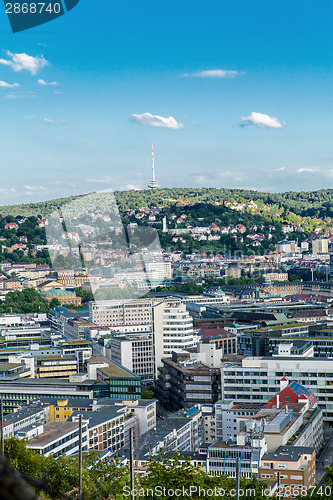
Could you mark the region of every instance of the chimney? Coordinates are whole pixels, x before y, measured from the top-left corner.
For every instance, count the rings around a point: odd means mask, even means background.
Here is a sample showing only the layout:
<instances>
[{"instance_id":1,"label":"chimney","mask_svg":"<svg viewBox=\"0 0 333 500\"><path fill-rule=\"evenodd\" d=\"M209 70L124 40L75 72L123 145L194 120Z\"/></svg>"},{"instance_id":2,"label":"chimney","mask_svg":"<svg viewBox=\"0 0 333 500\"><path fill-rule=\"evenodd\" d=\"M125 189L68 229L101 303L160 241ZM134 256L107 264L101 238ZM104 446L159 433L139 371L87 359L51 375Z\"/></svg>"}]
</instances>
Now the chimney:
<instances>
[{"instance_id":1,"label":"chimney","mask_svg":"<svg viewBox=\"0 0 333 500\"><path fill-rule=\"evenodd\" d=\"M289 381L287 377L283 377L280 381L280 392L284 389L289 385Z\"/></svg>"},{"instance_id":2,"label":"chimney","mask_svg":"<svg viewBox=\"0 0 333 500\"><path fill-rule=\"evenodd\" d=\"M276 406L279 410L279 403L280 405L279 398L279 394L277 394L276 399Z\"/></svg>"}]
</instances>

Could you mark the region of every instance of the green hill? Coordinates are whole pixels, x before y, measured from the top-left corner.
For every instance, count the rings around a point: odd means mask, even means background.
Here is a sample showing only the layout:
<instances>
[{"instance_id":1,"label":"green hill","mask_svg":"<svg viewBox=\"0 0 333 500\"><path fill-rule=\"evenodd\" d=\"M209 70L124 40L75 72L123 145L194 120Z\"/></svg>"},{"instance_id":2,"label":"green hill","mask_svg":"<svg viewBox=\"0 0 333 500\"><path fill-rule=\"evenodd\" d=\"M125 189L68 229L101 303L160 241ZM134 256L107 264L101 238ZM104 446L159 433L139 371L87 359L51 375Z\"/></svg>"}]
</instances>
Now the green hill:
<instances>
[{"instance_id":1,"label":"green hill","mask_svg":"<svg viewBox=\"0 0 333 500\"><path fill-rule=\"evenodd\" d=\"M288 215L288 211L300 217L317 217L321 219L333 218L333 189L322 189L317 191L301 192L269 193L238 189L196 188L163 188L153 192L149 190L135 191L117 191L115 195L121 211L150 206L152 202L159 206L164 205L204 203L223 203L227 201L234 201L239 203L253 201L258 207L258 211L276 211ZM84 195L67 197L36 203L4 206L0 207L0 213L14 216L21 215L25 216L38 215L45 217L58 208L67 203Z\"/></svg>"}]
</instances>

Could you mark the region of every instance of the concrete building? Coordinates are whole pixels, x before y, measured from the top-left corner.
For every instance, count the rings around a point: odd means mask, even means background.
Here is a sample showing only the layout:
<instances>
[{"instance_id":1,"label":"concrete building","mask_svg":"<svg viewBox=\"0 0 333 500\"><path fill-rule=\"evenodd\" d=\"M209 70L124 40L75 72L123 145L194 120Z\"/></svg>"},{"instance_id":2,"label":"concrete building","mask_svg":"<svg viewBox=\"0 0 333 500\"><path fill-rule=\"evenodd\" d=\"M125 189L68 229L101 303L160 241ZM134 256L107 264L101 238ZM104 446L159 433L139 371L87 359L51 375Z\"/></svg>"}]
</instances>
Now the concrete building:
<instances>
[{"instance_id":1,"label":"concrete building","mask_svg":"<svg viewBox=\"0 0 333 500\"><path fill-rule=\"evenodd\" d=\"M125 334L121 333L115 333L104 339L104 345L109 352L112 359L131 371L137 374L144 380L154 380L156 376L154 338L152 330L140 333L129 333Z\"/></svg>"},{"instance_id":2,"label":"concrete building","mask_svg":"<svg viewBox=\"0 0 333 500\"><path fill-rule=\"evenodd\" d=\"M318 401L318 405L323 411L323 420L333 426L333 391L332 383L333 377L333 365L330 359L325 358L287 357L246 357L240 362L223 362L221 370L221 385L222 399L226 399L245 402L264 401L268 402L271 397L279 391L281 377L287 377L312 390Z\"/></svg>"},{"instance_id":3,"label":"concrete building","mask_svg":"<svg viewBox=\"0 0 333 500\"><path fill-rule=\"evenodd\" d=\"M27 442L27 448L33 449L41 455L48 457L52 455L55 459L62 455L68 456L79 452L79 426L77 422L50 422L45 425L41 434ZM88 449L88 422L83 421L82 430L82 450L85 451Z\"/></svg>"},{"instance_id":4,"label":"concrete building","mask_svg":"<svg viewBox=\"0 0 333 500\"><path fill-rule=\"evenodd\" d=\"M319 238L312 241L312 254L316 255L319 254L327 254L328 252L328 246L329 240L326 238Z\"/></svg>"},{"instance_id":5,"label":"concrete building","mask_svg":"<svg viewBox=\"0 0 333 500\"><path fill-rule=\"evenodd\" d=\"M226 330L222 328L210 328L212 329L205 328L201 328L200 332L202 336L202 342L215 344L217 350L222 350L223 357L228 357L228 355L237 355L237 335Z\"/></svg>"},{"instance_id":6,"label":"concrete building","mask_svg":"<svg viewBox=\"0 0 333 500\"><path fill-rule=\"evenodd\" d=\"M227 442L230 438L235 438L240 431L240 422L248 420L265 406L265 402L235 402L231 400L220 400L215 403L215 424L216 434L215 439L219 441L223 441Z\"/></svg>"},{"instance_id":7,"label":"concrete building","mask_svg":"<svg viewBox=\"0 0 333 500\"><path fill-rule=\"evenodd\" d=\"M200 440L199 436L202 413L198 407L193 407L183 412L177 412L170 415L164 420L159 422L154 428L137 438L134 443L134 463L136 467L146 467L149 457L158 457L160 452L163 456L179 450L180 455L191 450L198 451ZM126 452L128 459L128 450Z\"/></svg>"},{"instance_id":8,"label":"concrete building","mask_svg":"<svg viewBox=\"0 0 333 500\"><path fill-rule=\"evenodd\" d=\"M167 357L171 356L173 349L190 349L196 347L193 329L193 321L184 304L174 305L171 304L170 306L166 305L163 316L163 356ZM155 330L159 330L161 326L155 323L154 326Z\"/></svg>"},{"instance_id":9,"label":"concrete building","mask_svg":"<svg viewBox=\"0 0 333 500\"><path fill-rule=\"evenodd\" d=\"M108 397L117 399L132 400L141 398L141 377L112 360L108 360L104 365L96 368L96 372L97 380L102 382L108 386L108 390L109 392Z\"/></svg>"},{"instance_id":10,"label":"concrete building","mask_svg":"<svg viewBox=\"0 0 333 500\"><path fill-rule=\"evenodd\" d=\"M0 393L3 401L4 413L8 413L12 412L23 403L42 398L49 397L60 400L69 398L75 398L79 401L80 400L92 399L104 393L104 397L109 396L109 389L107 385L102 385L93 380L84 380L76 382L72 382L65 379L38 379L27 378L11 381L4 380L0 383Z\"/></svg>"},{"instance_id":11,"label":"concrete building","mask_svg":"<svg viewBox=\"0 0 333 500\"><path fill-rule=\"evenodd\" d=\"M154 304L154 300L150 299L135 299L133 300L107 300L91 302L89 304L89 320L97 325L104 326L130 325L133 324L152 324L152 308Z\"/></svg>"},{"instance_id":12,"label":"concrete building","mask_svg":"<svg viewBox=\"0 0 333 500\"><path fill-rule=\"evenodd\" d=\"M89 436L88 445L88 449L103 450L109 449L113 454L121 449L125 444L125 433L124 424L126 408L124 407L119 407L112 405L114 406L104 406L95 411L81 412L84 421L88 422L88 430ZM79 418L79 412L75 411L69 419L73 422L78 422Z\"/></svg>"},{"instance_id":13,"label":"concrete building","mask_svg":"<svg viewBox=\"0 0 333 500\"><path fill-rule=\"evenodd\" d=\"M285 498L290 499L299 495L302 490L305 491L316 484L316 474L315 449L311 447L281 446L273 453L265 453L261 459L260 474L261 479L267 481L280 482L280 494Z\"/></svg>"},{"instance_id":14,"label":"concrete building","mask_svg":"<svg viewBox=\"0 0 333 500\"><path fill-rule=\"evenodd\" d=\"M245 429L249 432L243 432L239 434L235 440L229 440L228 442L218 441L214 442L208 449L207 456L207 474L215 476L218 475L227 475L232 477L236 477L236 471L237 461L239 461L240 467L240 476L246 478L251 478L255 473L258 478L260 469L260 462L267 448L265 443L265 439L262 430L259 428L251 427L251 429Z\"/></svg>"},{"instance_id":15,"label":"concrete building","mask_svg":"<svg viewBox=\"0 0 333 500\"><path fill-rule=\"evenodd\" d=\"M189 408L197 403L204 404L214 404L218 399L220 392L220 369L215 367L211 367L197 359L191 359L190 353L185 351L173 351L171 359L167 358L162 360L163 366L159 368L159 378L156 384L156 395L161 402L172 409L185 408Z\"/></svg>"}]
</instances>

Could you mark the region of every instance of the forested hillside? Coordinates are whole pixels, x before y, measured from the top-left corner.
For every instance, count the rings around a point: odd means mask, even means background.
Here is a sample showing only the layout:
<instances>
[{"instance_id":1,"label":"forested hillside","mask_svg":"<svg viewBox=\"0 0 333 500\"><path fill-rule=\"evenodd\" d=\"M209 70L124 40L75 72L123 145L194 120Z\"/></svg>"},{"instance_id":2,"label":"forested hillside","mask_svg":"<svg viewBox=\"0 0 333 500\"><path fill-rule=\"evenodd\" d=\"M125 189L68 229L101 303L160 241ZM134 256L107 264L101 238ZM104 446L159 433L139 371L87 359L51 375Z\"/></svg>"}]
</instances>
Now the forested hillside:
<instances>
[{"instance_id":1,"label":"forested hillside","mask_svg":"<svg viewBox=\"0 0 333 500\"><path fill-rule=\"evenodd\" d=\"M114 193L121 210L127 210L149 206L153 202L160 206L186 203L192 204L200 202L217 203L233 200L239 203L252 200L259 205L269 205L275 208L280 208L284 212L290 211L302 217L308 217L329 218L333 217L333 189L323 189L318 191L306 192L264 193L256 191L233 189L199 188L163 188L153 192L149 190L135 191L119 191ZM65 204L81 196L74 196L67 198L61 198L38 203L4 206L0 207L0 213L7 215L19 215L28 216L35 215L48 216L51 212Z\"/></svg>"}]
</instances>

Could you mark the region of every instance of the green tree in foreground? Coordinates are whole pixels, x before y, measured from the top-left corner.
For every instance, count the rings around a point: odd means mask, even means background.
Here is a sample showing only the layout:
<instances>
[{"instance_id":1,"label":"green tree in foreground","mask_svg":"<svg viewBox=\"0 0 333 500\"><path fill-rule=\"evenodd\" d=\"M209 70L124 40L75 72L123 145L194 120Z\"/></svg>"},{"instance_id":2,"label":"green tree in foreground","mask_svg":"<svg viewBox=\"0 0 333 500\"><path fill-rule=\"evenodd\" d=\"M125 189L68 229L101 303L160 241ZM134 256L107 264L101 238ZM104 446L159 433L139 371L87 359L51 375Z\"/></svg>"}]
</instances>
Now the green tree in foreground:
<instances>
[{"instance_id":1,"label":"green tree in foreground","mask_svg":"<svg viewBox=\"0 0 333 500\"><path fill-rule=\"evenodd\" d=\"M51 456L47 457L42 456L26 447L25 441L14 438L10 438L5 440L5 454L11 465L22 474L27 481L32 480L43 486L46 491L53 497L60 494L67 495L71 498L77 499L77 489L79 481L78 461L76 456L70 457L62 456L57 459ZM120 494L127 483L129 484L129 473L127 467L117 464L114 459L107 458L102 461L97 461L94 452L84 456L83 465L83 491L85 500L105 500L111 498L115 498L115 494ZM41 498L49 498L43 492Z\"/></svg>"},{"instance_id":2,"label":"green tree in foreground","mask_svg":"<svg viewBox=\"0 0 333 500\"><path fill-rule=\"evenodd\" d=\"M202 491L210 492L205 497L214 500L235 500L235 479L225 476L208 476L202 468L196 467L176 453L168 458L157 457L148 460L147 475L136 474L136 497L148 500L154 500L159 497L163 500L176 500L183 497L192 500L204 498ZM70 457L61 456L57 459L50 457L44 457L26 447L25 441L14 438L10 438L5 441L5 454L11 465L22 474L24 478L43 484L45 493L39 493L41 498L47 498L61 494L77 500L78 472L78 460L76 456ZM83 491L85 500L127 500L130 495L130 480L128 467L110 458L102 460L97 460L96 452L92 451L83 457ZM267 485L254 479L240 479L241 498L248 498L258 500L266 500L265 490ZM274 500L274 496L269 497Z\"/></svg>"},{"instance_id":3,"label":"green tree in foreground","mask_svg":"<svg viewBox=\"0 0 333 500\"><path fill-rule=\"evenodd\" d=\"M149 500L154 500L161 486L163 487L162 496L163 500L175 500L183 497L193 500L204 498L202 491L210 492L205 497L214 500L235 499L235 479L224 475L218 476L208 476L203 469L196 467L188 460L183 460L180 454L176 453L168 458L159 457L159 460L149 459L147 474L139 478L139 483L136 487L140 498L140 488L143 488L149 494L144 497ZM249 480L241 478L240 487L242 491L242 498L247 498L259 500L267 500L267 496L263 493L267 487L266 483L260 482L255 478ZM179 491L183 492L179 497ZM274 496L269 497L274 500Z\"/></svg>"}]
</instances>

